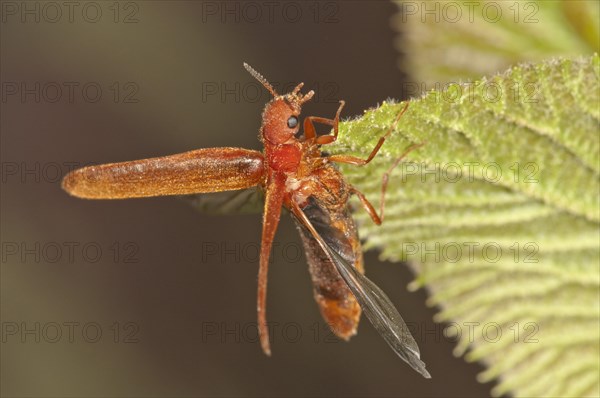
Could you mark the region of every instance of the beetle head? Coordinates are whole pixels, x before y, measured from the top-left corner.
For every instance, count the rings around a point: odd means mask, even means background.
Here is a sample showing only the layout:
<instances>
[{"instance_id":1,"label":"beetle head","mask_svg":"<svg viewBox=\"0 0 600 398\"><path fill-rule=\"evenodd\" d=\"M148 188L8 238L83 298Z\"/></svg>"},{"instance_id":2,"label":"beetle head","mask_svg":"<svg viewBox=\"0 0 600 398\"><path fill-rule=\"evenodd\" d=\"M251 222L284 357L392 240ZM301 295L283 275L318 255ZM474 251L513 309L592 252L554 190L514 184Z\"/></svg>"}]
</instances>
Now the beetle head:
<instances>
[{"instance_id":1,"label":"beetle head","mask_svg":"<svg viewBox=\"0 0 600 398\"><path fill-rule=\"evenodd\" d=\"M274 97L265 107L262 117L262 121L261 134L263 139L273 144L283 144L291 140L298 133L300 126L299 118L302 105L313 97L314 91L310 91L304 95L299 92L305 83L298 84L293 91L284 95L279 95L268 81L259 73L244 62L244 66L252 76L258 80Z\"/></svg>"}]
</instances>

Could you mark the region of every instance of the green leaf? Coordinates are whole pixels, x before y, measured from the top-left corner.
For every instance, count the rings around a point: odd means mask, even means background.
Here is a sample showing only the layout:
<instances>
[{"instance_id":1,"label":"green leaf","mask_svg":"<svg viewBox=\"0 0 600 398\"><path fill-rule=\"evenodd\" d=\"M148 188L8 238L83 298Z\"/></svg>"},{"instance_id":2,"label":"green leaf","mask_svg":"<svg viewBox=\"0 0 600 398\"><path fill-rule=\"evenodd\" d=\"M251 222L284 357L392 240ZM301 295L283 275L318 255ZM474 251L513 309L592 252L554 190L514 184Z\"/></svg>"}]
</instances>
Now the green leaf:
<instances>
[{"instance_id":1,"label":"green leaf","mask_svg":"<svg viewBox=\"0 0 600 398\"><path fill-rule=\"evenodd\" d=\"M597 396L600 392L600 326L600 111L599 56L555 60L516 66L499 75L469 84L455 85L442 92L433 91L412 102L373 161L364 167L343 165L344 175L376 205L379 200L382 175L410 144L426 143L409 154L391 174L386 199L385 221L382 226L374 226L364 211L355 212L366 247L380 247L383 259L409 261L418 276L410 288L427 287L431 294L429 304L442 308L436 320L451 322L448 332L462 332L455 352L470 361L480 360L489 365L480 380L501 379L493 394L511 393L517 396ZM366 111L362 117L341 123L339 139L328 151L366 157L381 135L388 131L405 105L388 101L377 108ZM473 338L468 334L470 325L474 325Z\"/></svg>"},{"instance_id":2,"label":"green leaf","mask_svg":"<svg viewBox=\"0 0 600 398\"><path fill-rule=\"evenodd\" d=\"M432 88L434 83L443 83L465 79L473 79L503 70L514 64L525 61L537 61L558 56L572 56L600 52L600 2L593 0L478 1L459 1L438 0L431 2L398 1L401 13L395 16L393 24L400 33L395 46L401 51L411 55L400 60L402 69L408 72L414 80L425 83L428 88ZM421 86L408 87L415 94L423 91Z\"/></svg>"}]
</instances>

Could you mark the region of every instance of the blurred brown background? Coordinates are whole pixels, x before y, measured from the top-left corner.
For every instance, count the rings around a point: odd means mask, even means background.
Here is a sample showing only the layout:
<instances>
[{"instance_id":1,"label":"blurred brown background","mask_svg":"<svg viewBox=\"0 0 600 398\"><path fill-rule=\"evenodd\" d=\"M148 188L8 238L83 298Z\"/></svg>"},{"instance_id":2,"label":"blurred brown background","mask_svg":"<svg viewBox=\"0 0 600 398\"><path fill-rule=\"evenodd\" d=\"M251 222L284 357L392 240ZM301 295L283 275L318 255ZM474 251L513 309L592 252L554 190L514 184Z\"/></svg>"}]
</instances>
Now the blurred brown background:
<instances>
[{"instance_id":1,"label":"blurred brown background","mask_svg":"<svg viewBox=\"0 0 600 398\"><path fill-rule=\"evenodd\" d=\"M1 36L1 155L2 159L1 224L2 259L1 268L1 392L3 396L117 396L121 397L216 396L487 396L492 385L477 384L476 375L482 368L452 356L453 343L442 337L442 327L431 320L435 310L425 306L426 292L408 293L405 287L413 277L405 265L379 262L376 253L366 253L367 274L387 292L413 330L433 379L425 380L394 355L365 319L351 343L336 342L324 325L314 300L297 232L287 216L280 226L269 277L268 319L273 325L273 358L263 356L255 332L257 255L261 226L260 215L206 217L176 198L113 201L85 201L72 198L60 189L59 178L75 165L139 159L206 147L231 146L260 149L257 136L262 108L268 97L241 66L245 60L282 89L301 81L318 91L318 98L304 108L305 115L334 116L338 99L346 99L345 117L356 115L389 97L403 99L403 75L398 69L390 19L398 7L386 1L308 2L269 3L168 1L46 3L2 1Z\"/></svg>"}]
</instances>

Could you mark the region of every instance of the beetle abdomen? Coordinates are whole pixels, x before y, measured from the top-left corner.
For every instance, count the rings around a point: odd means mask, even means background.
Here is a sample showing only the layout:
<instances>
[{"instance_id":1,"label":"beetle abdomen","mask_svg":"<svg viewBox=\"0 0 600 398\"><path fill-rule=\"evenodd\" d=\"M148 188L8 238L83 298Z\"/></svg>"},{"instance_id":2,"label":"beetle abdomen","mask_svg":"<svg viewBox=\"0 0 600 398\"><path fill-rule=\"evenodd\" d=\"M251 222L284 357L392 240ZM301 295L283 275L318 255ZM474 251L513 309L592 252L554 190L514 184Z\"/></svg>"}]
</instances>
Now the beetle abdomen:
<instances>
[{"instance_id":1,"label":"beetle abdomen","mask_svg":"<svg viewBox=\"0 0 600 398\"><path fill-rule=\"evenodd\" d=\"M316 241L306 229L298 226L305 250L313 285L315 299L325 320L337 336L345 340L356 334L361 312L360 306L335 267ZM330 247L361 272L364 273L363 261L360 243L355 225L348 208L344 206L328 210L323 204L311 197L306 206L302 209L314 227Z\"/></svg>"}]
</instances>

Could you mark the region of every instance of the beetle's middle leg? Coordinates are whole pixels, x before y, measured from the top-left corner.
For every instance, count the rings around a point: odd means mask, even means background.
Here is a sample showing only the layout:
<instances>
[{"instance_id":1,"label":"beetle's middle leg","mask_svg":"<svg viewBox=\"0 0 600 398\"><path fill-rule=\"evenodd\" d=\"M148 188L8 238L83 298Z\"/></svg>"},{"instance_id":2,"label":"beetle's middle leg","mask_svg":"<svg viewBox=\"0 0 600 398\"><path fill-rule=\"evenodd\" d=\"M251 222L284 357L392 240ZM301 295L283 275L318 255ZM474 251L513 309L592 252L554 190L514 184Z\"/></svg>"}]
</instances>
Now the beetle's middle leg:
<instances>
[{"instance_id":1,"label":"beetle's middle leg","mask_svg":"<svg viewBox=\"0 0 600 398\"><path fill-rule=\"evenodd\" d=\"M347 155L332 155L328 157L329 160L334 162L352 164L361 166L367 164L375 157L385 141L388 137L394 130L398 122L402 116L406 111L409 105L408 101L405 106L402 110L398 115L386 133L381 137L376 145L367 158L363 159L355 156ZM337 137L337 133L335 136Z\"/></svg>"}]
</instances>

